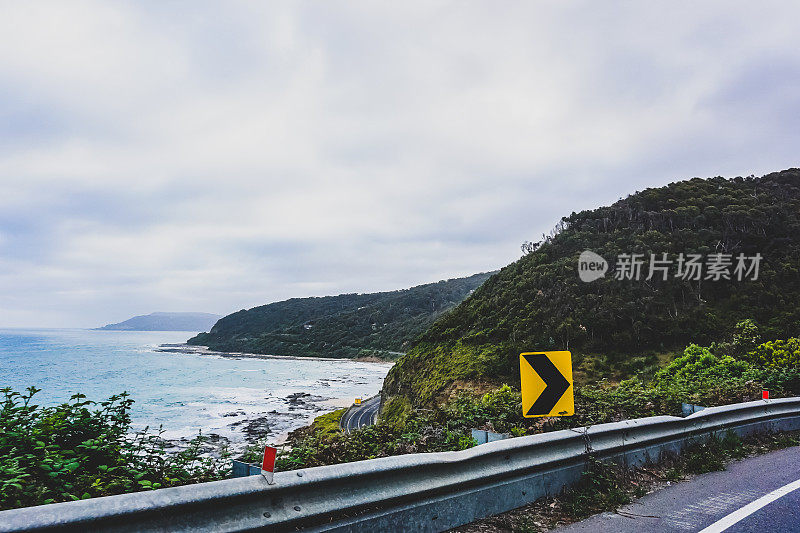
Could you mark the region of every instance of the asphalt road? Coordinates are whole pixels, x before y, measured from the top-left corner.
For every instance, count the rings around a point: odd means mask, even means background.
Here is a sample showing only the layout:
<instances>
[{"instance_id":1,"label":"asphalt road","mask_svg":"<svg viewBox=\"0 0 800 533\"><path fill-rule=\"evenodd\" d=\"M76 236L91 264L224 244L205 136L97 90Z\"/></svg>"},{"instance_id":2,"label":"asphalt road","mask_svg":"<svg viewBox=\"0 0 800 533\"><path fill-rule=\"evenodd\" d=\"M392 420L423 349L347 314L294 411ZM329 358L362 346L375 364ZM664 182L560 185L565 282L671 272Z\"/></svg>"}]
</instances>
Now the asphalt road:
<instances>
[{"instance_id":1,"label":"asphalt road","mask_svg":"<svg viewBox=\"0 0 800 533\"><path fill-rule=\"evenodd\" d=\"M686 482L679 482L645 496L622 508L616 513L604 513L556 531L566 533L589 532L631 532L699 532L707 533L782 532L800 532L800 447L793 447L731 463L725 471L700 475Z\"/></svg>"},{"instance_id":2,"label":"asphalt road","mask_svg":"<svg viewBox=\"0 0 800 533\"><path fill-rule=\"evenodd\" d=\"M371 425L376 422L378 411L380 407L380 394L363 402L358 406L352 406L345 414L340 421L340 425L343 430L348 433L359 428Z\"/></svg>"}]
</instances>

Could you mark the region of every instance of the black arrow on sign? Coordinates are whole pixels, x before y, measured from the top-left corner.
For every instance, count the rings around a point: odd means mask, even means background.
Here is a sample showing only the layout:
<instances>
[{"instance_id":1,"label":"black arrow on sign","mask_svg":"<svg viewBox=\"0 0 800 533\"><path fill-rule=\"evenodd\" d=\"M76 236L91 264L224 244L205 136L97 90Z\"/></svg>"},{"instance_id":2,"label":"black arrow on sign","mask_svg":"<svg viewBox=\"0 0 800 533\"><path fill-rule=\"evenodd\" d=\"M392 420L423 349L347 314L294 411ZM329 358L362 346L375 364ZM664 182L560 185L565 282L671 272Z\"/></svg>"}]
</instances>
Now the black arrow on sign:
<instances>
[{"instance_id":1,"label":"black arrow on sign","mask_svg":"<svg viewBox=\"0 0 800 533\"><path fill-rule=\"evenodd\" d=\"M546 354L533 354L523 356L528 363L541 378L545 384L545 388L526 414L526 416L537 415L545 415L551 412L559 400L571 385L567 380L555 366Z\"/></svg>"}]
</instances>

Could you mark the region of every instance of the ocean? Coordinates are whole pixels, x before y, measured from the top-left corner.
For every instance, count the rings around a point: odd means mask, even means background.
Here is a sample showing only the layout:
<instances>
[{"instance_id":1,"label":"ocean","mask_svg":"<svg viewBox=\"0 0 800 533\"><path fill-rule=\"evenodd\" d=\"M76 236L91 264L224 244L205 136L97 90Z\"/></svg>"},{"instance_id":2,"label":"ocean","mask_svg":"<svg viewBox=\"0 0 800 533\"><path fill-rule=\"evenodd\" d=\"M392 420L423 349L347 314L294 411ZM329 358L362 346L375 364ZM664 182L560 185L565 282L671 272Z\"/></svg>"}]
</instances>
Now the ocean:
<instances>
[{"instance_id":1,"label":"ocean","mask_svg":"<svg viewBox=\"0 0 800 533\"><path fill-rule=\"evenodd\" d=\"M72 394L81 393L98 402L126 390L135 401L131 412L134 429L163 427L165 439L177 440L194 437L200 431L206 435L217 435L231 442L233 449L264 438L272 442L280 442L287 432L307 424L315 416L351 404L356 397L371 397L379 391L391 364L355 362L348 360L285 358L256 359L158 351L160 345L182 343L197 332L100 331L77 329L0 329L0 387L10 387L20 392L31 384L42 390L33 398L38 405L53 405L67 401Z\"/></svg>"}]
</instances>

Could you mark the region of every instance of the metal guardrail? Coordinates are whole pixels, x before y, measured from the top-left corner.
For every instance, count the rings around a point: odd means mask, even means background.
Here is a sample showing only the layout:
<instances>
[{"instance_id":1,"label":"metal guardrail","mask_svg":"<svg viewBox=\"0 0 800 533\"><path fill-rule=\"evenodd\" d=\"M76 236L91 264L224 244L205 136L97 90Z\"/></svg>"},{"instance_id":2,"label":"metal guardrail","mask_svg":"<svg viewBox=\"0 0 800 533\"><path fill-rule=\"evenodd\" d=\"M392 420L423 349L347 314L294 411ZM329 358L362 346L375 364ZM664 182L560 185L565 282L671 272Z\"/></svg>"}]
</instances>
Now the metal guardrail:
<instances>
[{"instance_id":1,"label":"metal guardrail","mask_svg":"<svg viewBox=\"0 0 800 533\"><path fill-rule=\"evenodd\" d=\"M678 451L689 442L731 429L742 435L757 432L800 429L800 398L785 398L709 408L685 418L659 416L497 441L462 451L406 455L277 473L274 486L256 476L0 512L0 531L108 531L119 532L150 531L296 531L441 531L527 504L543 496L555 494L580 478L588 455L635 465L657 460L664 451Z\"/></svg>"}]
</instances>

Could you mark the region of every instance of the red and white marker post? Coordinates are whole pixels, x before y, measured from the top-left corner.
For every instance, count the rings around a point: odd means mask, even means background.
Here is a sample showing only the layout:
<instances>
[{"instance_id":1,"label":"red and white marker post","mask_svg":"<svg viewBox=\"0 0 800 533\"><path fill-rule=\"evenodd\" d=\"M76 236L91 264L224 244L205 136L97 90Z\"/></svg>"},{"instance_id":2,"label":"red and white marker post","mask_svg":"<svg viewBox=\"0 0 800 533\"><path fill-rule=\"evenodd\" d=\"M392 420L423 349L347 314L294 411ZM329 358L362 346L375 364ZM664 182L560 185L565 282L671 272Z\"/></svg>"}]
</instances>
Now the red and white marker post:
<instances>
[{"instance_id":1,"label":"red and white marker post","mask_svg":"<svg viewBox=\"0 0 800 533\"><path fill-rule=\"evenodd\" d=\"M767 390L762 390L762 399L767 400L769 399L769 391Z\"/></svg>"},{"instance_id":2,"label":"red and white marker post","mask_svg":"<svg viewBox=\"0 0 800 533\"><path fill-rule=\"evenodd\" d=\"M275 447L266 446L264 452L261 470L262 475L266 478L269 485L274 484L274 468L277 450Z\"/></svg>"}]
</instances>

